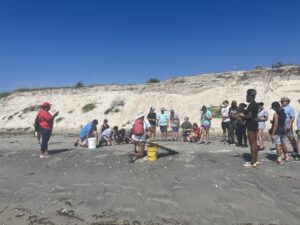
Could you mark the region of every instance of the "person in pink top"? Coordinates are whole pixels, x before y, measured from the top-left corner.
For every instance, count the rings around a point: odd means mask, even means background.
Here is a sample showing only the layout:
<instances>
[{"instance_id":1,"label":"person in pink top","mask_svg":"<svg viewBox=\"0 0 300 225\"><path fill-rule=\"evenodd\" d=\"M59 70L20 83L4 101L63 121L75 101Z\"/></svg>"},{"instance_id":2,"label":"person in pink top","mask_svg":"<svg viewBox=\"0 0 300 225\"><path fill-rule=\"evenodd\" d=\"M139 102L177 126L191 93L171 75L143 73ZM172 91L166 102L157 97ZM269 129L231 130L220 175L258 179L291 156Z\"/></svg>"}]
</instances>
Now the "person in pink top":
<instances>
[{"instance_id":1,"label":"person in pink top","mask_svg":"<svg viewBox=\"0 0 300 225\"><path fill-rule=\"evenodd\" d=\"M52 133L53 127L53 122L55 118L58 114L59 112L54 113L53 117L49 112L50 108L51 108L50 103L46 102L44 102L41 106L41 110L39 111L37 116L38 118L40 129L42 140L41 149L41 153L40 158L47 158L48 156L48 143L50 139Z\"/></svg>"}]
</instances>

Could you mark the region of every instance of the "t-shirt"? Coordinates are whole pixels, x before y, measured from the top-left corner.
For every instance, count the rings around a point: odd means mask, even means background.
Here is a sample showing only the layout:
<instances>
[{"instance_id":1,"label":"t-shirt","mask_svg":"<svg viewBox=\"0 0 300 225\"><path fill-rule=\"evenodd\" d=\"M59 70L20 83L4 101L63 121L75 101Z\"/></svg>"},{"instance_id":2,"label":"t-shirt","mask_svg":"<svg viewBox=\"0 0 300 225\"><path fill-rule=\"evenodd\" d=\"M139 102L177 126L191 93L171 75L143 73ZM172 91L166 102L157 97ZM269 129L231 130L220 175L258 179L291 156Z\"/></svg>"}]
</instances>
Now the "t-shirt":
<instances>
[{"instance_id":1,"label":"t-shirt","mask_svg":"<svg viewBox=\"0 0 300 225\"><path fill-rule=\"evenodd\" d=\"M283 107L285 113L287 118L286 117L285 123L285 127L287 127L290 122L291 118L291 117L295 117L295 111L291 106L287 105L288 106Z\"/></svg>"},{"instance_id":2,"label":"t-shirt","mask_svg":"<svg viewBox=\"0 0 300 225\"><path fill-rule=\"evenodd\" d=\"M165 114L159 114L157 118L159 120L158 124L160 125L158 126L167 126L168 124L168 119L169 119L168 115L164 113Z\"/></svg>"},{"instance_id":3,"label":"t-shirt","mask_svg":"<svg viewBox=\"0 0 300 225\"><path fill-rule=\"evenodd\" d=\"M194 134L199 135L200 133L200 129L201 128L197 127L195 129L194 127L194 131L193 129Z\"/></svg>"},{"instance_id":4,"label":"t-shirt","mask_svg":"<svg viewBox=\"0 0 300 225\"><path fill-rule=\"evenodd\" d=\"M171 114L170 118L171 122L171 127L179 127L179 119L177 115L177 114L174 113L173 118Z\"/></svg>"},{"instance_id":5,"label":"t-shirt","mask_svg":"<svg viewBox=\"0 0 300 225\"><path fill-rule=\"evenodd\" d=\"M297 129L300 130L300 111L298 112L297 121Z\"/></svg>"},{"instance_id":6,"label":"t-shirt","mask_svg":"<svg viewBox=\"0 0 300 225\"><path fill-rule=\"evenodd\" d=\"M229 122L230 120L229 115L229 111L230 107L228 106L225 108L224 106L221 110L222 120L222 122Z\"/></svg>"},{"instance_id":7,"label":"t-shirt","mask_svg":"<svg viewBox=\"0 0 300 225\"><path fill-rule=\"evenodd\" d=\"M52 130L53 128L53 118L51 114L46 110L40 110L38 113L37 117L38 117L40 127L45 129Z\"/></svg>"},{"instance_id":8,"label":"t-shirt","mask_svg":"<svg viewBox=\"0 0 300 225\"><path fill-rule=\"evenodd\" d=\"M252 101L248 106L245 112L246 114L250 114L251 112L251 117L246 119L246 126L249 128L247 129L256 130L258 126L257 118L257 115L259 107L259 105L254 101Z\"/></svg>"},{"instance_id":9,"label":"t-shirt","mask_svg":"<svg viewBox=\"0 0 300 225\"><path fill-rule=\"evenodd\" d=\"M144 120L144 125L143 123L144 130L144 134L141 136L139 136L132 134L132 139L137 142L144 142L146 139L147 129L151 126L149 122ZM134 123L133 121L133 123L132 126Z\"/></svg>"},{"instance_id":10,"label":"t-shirt","mask_svg":"<svg viewBox=\"0 0 300 225\"><path fill-rule=\"evenodd\" d=\"M183 130L188 129L192 129L193 127L191 123L187 121L186 121L182 123L181 127Z\"/></svg>"},{"instance_id":11,"label":"t-shirt","mask_svg":"<svg viewBox=\"0 0 300 225\"><path fill-rule=\"evenodd\" d=\"M113 129L111 128L107 128L102 132L101 137L102 139L102 136L105 140L112 139L113 131Z\"/></svg>"},{"instance_id":12,"label":"t-shirt","mask_svg":"<svg viewBox=\"0 0 300 225\"><path fill-rule=\"evenodd\" d=\"M259 124L263 124L266 122L264 121L260 121L260 119L264 119L264 118L269 116L269 115L268 111L263 109L264 110L259 111L257 115L258 122Z\"/></svg>"},{"instance_id":13,"label":"t-shirt","mask_svg":"<svg viewBox=\"0 0 300 225\"><path fill-rule=\"evenodd\" d=\"M277 128L275 132L275 135L284 135L285 133L285 125L286 115L283 109L279 109L281 110L277 113L278 115L278 124ZM272 125L272 130L273 128L273 123Z\"/></svg>"},{"instance_id":14,"label":"t-shirt","mask_svg":"<svg viewBox=\"0 0 300 225\"><path fill-rule=\"evenodd\" d=\"M156 113L149 113L147 117L147 118L149 121L150 125L155 126L156 126L156 120L157 118ZM152 120L149 120L150 119ZM152 121L153 120L155 121Z\"/></svg>"},{"instance_id":15,"label":"t-shirt","mask_svg":"<svg viewBox=\"0 0 300 225\"><path fill-rule=\"evenodd\" d=\"M212 113L208 110L204 113L203 111L201 118L201 124L205 126L210 126L211 124L211 119L208 119L212 117Z\"/></svg>"},{"instance_id":16,"label":"t-shirt","mask_svg":"<svg viewBox=\"0 0 300 225\"><path fill-rule=\"evenodd\" d=\"M87 125L86 123L82 129L81 129L80 133L80 137L84 139L85 138L86 138L87 133L89 138L92 134L94 130L94 125L91 123L87 123Z\"/></svg>"},{"instance_id":17,"label":"t-shirt","mask_svg":"<svg viewBox=\"0 0 300 225\"><path fill-rule=\"evenodd\" d=\"M232 115L237 114L239 109L237 108L239 107L230 107L229 112L229 116L231 121L235 121L236 119L237 118L233 118Z\"/></svg>"}]
</instances>

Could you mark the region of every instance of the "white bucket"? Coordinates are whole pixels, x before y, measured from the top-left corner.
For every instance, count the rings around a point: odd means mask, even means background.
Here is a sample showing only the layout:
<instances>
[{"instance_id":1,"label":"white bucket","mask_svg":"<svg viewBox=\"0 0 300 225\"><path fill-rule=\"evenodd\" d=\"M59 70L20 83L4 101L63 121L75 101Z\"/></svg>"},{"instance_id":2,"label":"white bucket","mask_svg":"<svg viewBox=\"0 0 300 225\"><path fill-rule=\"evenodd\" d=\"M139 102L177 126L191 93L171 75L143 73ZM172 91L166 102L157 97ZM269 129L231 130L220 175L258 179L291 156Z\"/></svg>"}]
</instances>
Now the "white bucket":
<instances>
[{"instance_id":1,"label":"white bucket","mask_svg":"<svg viewBox=\"0 0 300 225\"><path fill-rule=\"evenodd\" d=\"M90 137L92 138L88 138L88 148L91 149L96 149L96 137Z\"/></svg>"}]
</instances>

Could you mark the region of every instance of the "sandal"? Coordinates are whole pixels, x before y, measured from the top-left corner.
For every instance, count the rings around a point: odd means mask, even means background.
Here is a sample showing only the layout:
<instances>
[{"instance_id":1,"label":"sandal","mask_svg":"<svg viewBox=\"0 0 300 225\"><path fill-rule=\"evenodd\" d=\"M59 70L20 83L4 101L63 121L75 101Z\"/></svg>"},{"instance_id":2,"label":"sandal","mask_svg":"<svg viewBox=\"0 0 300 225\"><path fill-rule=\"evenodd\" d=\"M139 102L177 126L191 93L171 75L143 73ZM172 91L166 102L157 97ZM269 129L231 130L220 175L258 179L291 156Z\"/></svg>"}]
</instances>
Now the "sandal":
<instances>
[{"instance_id":1,"label":"sandal","mask_svg":"<svg viewBox=\"0 0 300 225\"><path fill-rule=\"evenodd\" d=\"M280 165L284 165L283 161L281 160L276 160L276 163Z\"/></svg>"},{"instance_id":2,"label":"sandal","mask_svg":"<svg viewBox=\"0 0 300 225\"><path fill-rule=\"evenodd\" d=\"M253 163L247 162L246 163L242 165L246 168L255 168L259 165L258 164L257 162L252 164Z\"/></svg>"}]
</instances>

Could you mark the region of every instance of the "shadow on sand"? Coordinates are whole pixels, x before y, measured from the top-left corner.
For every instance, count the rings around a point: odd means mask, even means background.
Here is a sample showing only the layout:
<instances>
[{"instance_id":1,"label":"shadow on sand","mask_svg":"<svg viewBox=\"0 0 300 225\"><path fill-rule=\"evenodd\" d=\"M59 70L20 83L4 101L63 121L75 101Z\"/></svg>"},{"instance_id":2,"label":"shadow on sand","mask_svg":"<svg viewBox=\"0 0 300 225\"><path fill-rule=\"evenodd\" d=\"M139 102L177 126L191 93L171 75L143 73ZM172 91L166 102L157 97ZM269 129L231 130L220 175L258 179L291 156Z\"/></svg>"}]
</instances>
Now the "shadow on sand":
<instances>
[{"instance_id":1,"label":"shadow on sand","mask_svg":"<svg viewBox=\"0 0 300 225\"><path fill-rule=\"evenodd\" d=\"M49 155L53 155L58 154L72 150L73 149L54 149L56 150L51 150L49 151Z\"/></svg>"}]
</instances>

